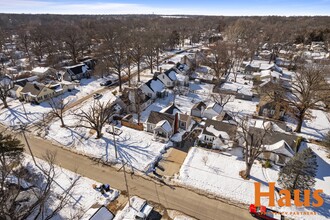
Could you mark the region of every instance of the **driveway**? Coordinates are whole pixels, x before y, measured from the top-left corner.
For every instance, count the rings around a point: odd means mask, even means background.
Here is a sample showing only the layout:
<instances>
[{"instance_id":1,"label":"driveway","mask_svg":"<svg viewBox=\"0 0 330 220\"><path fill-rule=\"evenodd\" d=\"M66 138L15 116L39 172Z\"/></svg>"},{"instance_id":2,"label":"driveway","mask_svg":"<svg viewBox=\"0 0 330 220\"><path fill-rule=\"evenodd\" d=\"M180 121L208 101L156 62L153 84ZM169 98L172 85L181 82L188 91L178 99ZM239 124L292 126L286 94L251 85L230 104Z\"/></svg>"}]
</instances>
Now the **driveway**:
<instances>
[{"instance_id":1,"label":"driveway","mask_svg":"<svg viewBox=\"0 0 330 220\"><path fill-rule=\"evenodd\" d=\"M181 166L183 163L187 155L187 153L183 151L179 150L175 148L170 148L166 154L164 155L163 156L163 160L159 163L162 168L163 166L164 170L165 171L157 170L157 173L164 176L175 176L173 175L179 173Z\"/></svg>"}]
</instances>

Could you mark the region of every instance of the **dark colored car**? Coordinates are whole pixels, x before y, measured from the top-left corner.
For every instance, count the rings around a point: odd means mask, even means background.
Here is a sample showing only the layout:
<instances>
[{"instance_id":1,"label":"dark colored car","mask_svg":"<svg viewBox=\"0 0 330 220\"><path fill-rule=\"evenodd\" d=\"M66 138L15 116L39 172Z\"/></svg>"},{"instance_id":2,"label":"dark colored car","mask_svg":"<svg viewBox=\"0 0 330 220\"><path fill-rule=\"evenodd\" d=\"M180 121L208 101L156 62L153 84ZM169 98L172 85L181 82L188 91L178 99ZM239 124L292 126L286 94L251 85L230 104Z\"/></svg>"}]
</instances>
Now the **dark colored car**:
<instances>
[{"instance_id":1,"label":"dark colored car","mask_svg":"<svg viewBox=\"0 0 330 220\"><path fill-rule=\"evenodd\" d=\"M94 99L99 99L104 95L97 93L95 93L93 96Z\"/></svg>"},{"instance_id":2,"label":"dark colored car","mask_svg":"<svg viewBox=\"0 0 330 220\"><path fill-rule=\"evenodd\" d=\"M99 84L102 86L109 86L113 84L112 80L108 80Z\"/></svg>"}]
</instances>

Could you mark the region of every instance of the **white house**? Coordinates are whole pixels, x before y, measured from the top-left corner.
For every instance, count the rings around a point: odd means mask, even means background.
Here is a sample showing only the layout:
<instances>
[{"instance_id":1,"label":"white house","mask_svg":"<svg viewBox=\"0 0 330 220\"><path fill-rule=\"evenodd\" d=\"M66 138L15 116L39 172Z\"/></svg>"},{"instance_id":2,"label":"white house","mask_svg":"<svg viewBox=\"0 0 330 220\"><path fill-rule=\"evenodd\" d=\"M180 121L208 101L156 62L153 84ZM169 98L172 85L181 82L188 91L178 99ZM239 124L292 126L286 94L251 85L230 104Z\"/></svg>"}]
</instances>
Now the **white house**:
<instances>
[{"instance_id":1,"label":"white house","mask_svg":"<svg viewBox=\"0 0 330 220\"><path fill-rule=\"evenodd\" d=\"M213 149L218 149L222 150L230 148L234 145L236 137L236 132L237 128L235 125L228 123L208 119L205 123L205 126L199 138L201 142L212 146Z\"/></svg>"},{"instance_id":2,"label":"white house","mask_svg":"<svg viewBox=\"0 0 330 220\"><path fill-rule=\"evenodd\" d=\"M175 84L177 80L176 74L177 76L177 72L175 68L172 68L168 70L159 74L157 77L167 88L171 88L174 87Z\"/></svg>"},{"instance_id":3,"label":"white house","mask_svg":"<svg viewBox=\"0 0 330 220\"><path fill-rule=\"evenodd\" d=\"M216 116L220 114L222 110L222 107L217 103L213 103L215 102L211 103L210 103L203 112L202 114L202 118L203 117L210 119L211 119Z\"/></svg>"},{"instance_id":4,"label":"white house","mask_svg":"<svg viewBox=\"0 0 330 220\"><path fill-rule=\"evenodd\" d=\"M153 99L155 99L158 97L163 97L165 94L165 90L164 85L161 81L157 79L157 80L152 79L146 82L147 83L142 84L140 88L144 94L145 94Z\"/></svg>"},{"instance_id":5,"label":"white house","mask_svg":"<svg viewBox=\"0 0 330 220\"><path fill-rule=\"evenodd\" d=\"M177 79L176 84L180 86L189 86L189 76L187 75L185 75L181 73L176 75Z\"/></svg>"},{"instance_id":6,"label":"white house","mask_svg":"<svg viewBox=\"0 0 330 220\"><path fill-rule=\"evenodd\" d=\"M154 138L158 137L162 137L166 139L167 140L171 137L173 133L173 129L169 122L166 120L162 120L157 123L153 131L154 134Z\"/></svg>"},{"instance_id":7,"label":"white house","mask_svg":"<svg viewBox=\"0 0 330 220\"><path fill-rule=\"evenodd\" d=\"M32 74L39 76L45 76L51 74L55 74L56 72L56 70L52 68L48 67L35 67L32 71L31 70Z\"/></svg>"},{"instance_id":8,"label":"white house","mask_svg":"<svg viewBox=\"0 0 330 220\"><path fill-rule=\"evenodd\" d=\"M259 155L259 158L272 161L276 164L280 165L284 166L283 165L291 159L294 155L295 154L290 146L283 140L280 141L271 145L265 145L263 148L263 153Z\"/></svg>"}]
</instances>

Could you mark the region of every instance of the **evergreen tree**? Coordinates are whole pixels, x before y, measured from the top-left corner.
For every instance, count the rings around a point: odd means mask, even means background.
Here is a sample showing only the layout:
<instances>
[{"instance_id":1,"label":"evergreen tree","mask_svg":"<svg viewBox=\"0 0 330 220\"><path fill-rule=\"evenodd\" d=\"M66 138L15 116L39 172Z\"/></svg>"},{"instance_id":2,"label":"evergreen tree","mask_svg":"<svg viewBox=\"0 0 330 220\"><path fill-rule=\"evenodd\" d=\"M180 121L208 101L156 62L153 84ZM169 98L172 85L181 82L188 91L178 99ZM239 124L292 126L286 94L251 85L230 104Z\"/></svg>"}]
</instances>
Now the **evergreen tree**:
<instances>
[{"instance_id":1,"label":"evergreen tree","mask_svg":"<svg viewBox=\"0 0 330 220\"><path fill-rule=\"evenodd\" d=\"M279 178L278 182L284 188L290 191L292 196L295 189L299 189L301 193L304 190L311 190L315 183L315 178L318 166L315 153L309 147L301 152L296 154L281 170L279 173Z\"/></svg>"}]
</instances>

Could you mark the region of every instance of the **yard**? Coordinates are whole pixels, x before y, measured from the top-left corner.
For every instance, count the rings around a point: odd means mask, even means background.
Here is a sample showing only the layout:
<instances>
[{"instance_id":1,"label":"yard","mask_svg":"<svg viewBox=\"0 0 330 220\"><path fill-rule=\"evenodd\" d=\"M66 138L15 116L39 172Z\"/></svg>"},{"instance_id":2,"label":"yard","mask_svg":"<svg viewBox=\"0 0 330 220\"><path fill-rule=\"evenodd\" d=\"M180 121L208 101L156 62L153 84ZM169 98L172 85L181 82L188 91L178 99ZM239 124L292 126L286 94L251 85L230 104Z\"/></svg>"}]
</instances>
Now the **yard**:
<instances>
[{"instance_id":1,"label":"yard","mask_svg":"<svg viewBox=\"0 0 330 220\"><path fill-rule=\"evenodd\" d=\"M25 124L30 125L39 122L45 118L47 113L51 112L51 107L47 101L43 102L38 105L29 103L21 103L18 99L13 100L9 99L9 108L7 109L4 108L0 109L0 123L1 123L9 127L13 127L21 124ZM99 88L101 88L99 84L103 79L96 79L93 78L89 79L85 79L81 80L81 84L74 90L70 92L67 92L58 97L63 97L65 102L73 103L79 99L94 92Z\"/></svg>"},{"instance_id":2,"label":"yard","mask_svg":"<svg viewBox=\"0 0 330 220\"><path fill-rule=\"evenodd\" d=\"M70 186L71 182L76 178L79 179L77 184L72 191L69 205L63 209L55 216L51 219L57 220L68 219L74 219L78 216L84 214L92 205L97 203L101 205L105 205L116 199L119 194L119 191L112 189L112 191L108 192L106 197L99 192L92 188L92 184L100 185L100 184L88 178L80 176L77 174L57 166L55 166L56 179L55 180L56 182L53 186L51 197L52 195L52 203L49 207L50 209L55 208L56 204L59 202L58 198L63 194L63 190ZM24 164L31 170L35 173L41 172L37 168L33 163L31 156L26 154L25 157ZM39 166L46 168L49 166L44 160L36 159Z\"/></svg>"},{"instance_id":3,"label":"yard","mask_svg":"<svg viewBox=\"0 0 330 220\"><path fill-rule=\"evenodd\" d=\"M268 182L277 182L279 167L264 169L258 161L252 168L250 180L244 180L239 176L239 172L245 168L245 164L241 157L239 151L225 153L213 152L200 148L193 147L189 152L180 170L180 173L176 181L184 185L199 189L218 196L224 198L238 202L249 204L254 203L254 182L259 182L262 184L261 191L268 191ZM286 208L272 207L273 209L277 209L280 211L315 211L318 215L307 219L326 219L330 217L330 186L330 177L329 173L330 165L330 159L327 158L323 149L316 145L309 145L317 155L319 168L317 175L315 189L324 189L324 196L325 202L321 208L294 208L295 207ZM261 203L268 206L268 198L261 198ZM275 199L279 199L279 195L276 195Z\"/></svg>"},{"instance_id":4,"label":"yard","mask_svg":"<svg viewBox=\"0 0 330 220\"><path fill-rule=\"evenodd\" d=\"M113 135L106 132L106 128L111 125L107 125L103 130L103 137L99 139L96 139L96 134L88 128L79 127L80 121L73 113L77 113L81 110L87 111L93 103L92 98L68 112L64 118L64 121L67 127L62 128L59 119L51 124L47 132L46 138L54 142L79 152L96 158L100 158L105 161L114 163L119 161L116 157L116 153L113 140ZM117 156L122 159L135 169L142 171L146 171L161 154L161 151L165 148L166 144L160 143L153 140L153 135L144 131L138 131L124 127L119 127L123 132L118 136L116 136ZM107 102L116 99L111 92L107 90L99 100L101 102Z\"/></svg>"}]
</instances>

